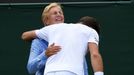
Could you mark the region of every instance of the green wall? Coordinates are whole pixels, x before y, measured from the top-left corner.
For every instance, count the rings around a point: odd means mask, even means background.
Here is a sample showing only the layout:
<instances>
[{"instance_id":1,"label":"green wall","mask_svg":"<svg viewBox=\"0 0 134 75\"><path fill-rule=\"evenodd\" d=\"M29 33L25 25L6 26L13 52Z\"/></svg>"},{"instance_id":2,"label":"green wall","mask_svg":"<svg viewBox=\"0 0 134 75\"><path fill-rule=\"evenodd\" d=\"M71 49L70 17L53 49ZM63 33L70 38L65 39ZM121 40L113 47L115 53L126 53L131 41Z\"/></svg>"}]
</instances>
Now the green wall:
<instances>
[{"instance_id":1,"label":"green wall","mask_svg":"<svg viewBox=\"0 0 134 75\"><path fill-rule=\"evenodd\" d=\"M132 4L88 4L84 5L80 4L81 5L77 5L69 4L71 5L64 4L63 6L65 17L65 22L76 22L78 21L80 17L88 15L91 16L96 17L97 19L101 24L100 48L100 51L102 55L104 61L104 65L105 75L130 75L128 74L134 75L133 71L134 63L134 58L133 60L134 54L134 43L133 45L134 39L134 5ZM0 71L1 75L10 75L8 74L17 75L28 75L28 73L26 69L26 66L28 58L30 45L30 42L28 43L21 40L21 36L22 32L33 29L39 28L43 26L40 16L44 6L42 5L15 5L11 6L5 5L1 5L0 8L0 34L1 32L0 41ZM91 73L92 75L92 71L88 71Z\"/></svg>"}]
</instances>

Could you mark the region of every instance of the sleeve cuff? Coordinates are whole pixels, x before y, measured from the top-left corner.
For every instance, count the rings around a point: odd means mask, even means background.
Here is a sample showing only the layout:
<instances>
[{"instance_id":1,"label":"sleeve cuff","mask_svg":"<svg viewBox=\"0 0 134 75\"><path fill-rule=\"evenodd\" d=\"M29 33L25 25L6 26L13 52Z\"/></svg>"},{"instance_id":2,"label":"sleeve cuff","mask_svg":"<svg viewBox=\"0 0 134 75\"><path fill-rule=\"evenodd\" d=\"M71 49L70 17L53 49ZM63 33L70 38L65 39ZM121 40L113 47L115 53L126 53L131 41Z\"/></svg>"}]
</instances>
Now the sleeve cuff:
<instances>
[{"instance_id":1,"label":"sleeve cuff","mask_svg":"<svg viewBox=\"0 0 134 75\"><path fill-rule=\"evenodd\" d=\"M39 57L39 59L44 60L48 59L47 58L46 54L45 56L45 51L43 51Z\"/></svg>"},{"instance_id":2,"label":"sleeve cuff","mask_svg":"<svg viewBox=\"0 0 134 75\"><path fill-rule=\"evenodd\" d=\"M104 75L104 73L102 72L95 72L94 75Z\"/></svg>"}]
</instances>

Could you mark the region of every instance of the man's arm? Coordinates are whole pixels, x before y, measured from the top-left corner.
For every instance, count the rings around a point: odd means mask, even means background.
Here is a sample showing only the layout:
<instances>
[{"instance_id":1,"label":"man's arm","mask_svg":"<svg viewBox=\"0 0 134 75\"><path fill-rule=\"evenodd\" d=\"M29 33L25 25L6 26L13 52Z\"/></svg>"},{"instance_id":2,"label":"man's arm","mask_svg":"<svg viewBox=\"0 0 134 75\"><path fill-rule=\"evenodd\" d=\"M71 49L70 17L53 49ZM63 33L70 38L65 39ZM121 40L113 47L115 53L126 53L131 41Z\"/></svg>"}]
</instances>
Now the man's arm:
<instances>
[{"instance_id":1,"label":"man's arm","mask_svg":"<svg viewBox=\"0 0 134 75\"><path fill-rule=\"evenodd\" d=\"M54 43L52 44L48 47L47 48L48 44L45 40L37 39L37 38L33 40L32 43L30 51L29 59L27 65L27 69L30 74L33 74L42 69L46 66L45 65L47 58L55 54L60 51L61 47L60 49L60 46L55 46Z\"/></svg>"},{"instance_id":2,"label":"man's arm","mask_svg":"<svg viewBox=\"0 0 134 75\"><path fill-rule=\"evenodd\" d=\"M35 73L39 70L45 66L45 63L47 59L47 56L44 54L47 48L47 42L43 41L41 41L41 40L36 38L36 39L33 40L31 46L29 57L29 59L27 65L27 69L30 74L34 74Z\"/></svg>"},{"instance_id":3,"label":"man's arm","mask_svg":"<svg viewBox=\"0 0 134 75\"><path fill-rule=\"evenodd\" d=\"M90 54L92 67L93 67L94 75L104 75L103 72L103 63L102 58L99 52L98 47L96 43L93 43L89 42L88 45Z\"/></svg>"},{"instance_id":4,"label":"man's arm","mask_svg":"<svg viewBox=\"0 0 134 75\"><path fill-rule=\"evenodd\" d=\"M27 31L22 34L21 38L26 41L32 40L32 39L36 38L35 30L31 30L33 31Z\"/></svg>"}]
</instances>

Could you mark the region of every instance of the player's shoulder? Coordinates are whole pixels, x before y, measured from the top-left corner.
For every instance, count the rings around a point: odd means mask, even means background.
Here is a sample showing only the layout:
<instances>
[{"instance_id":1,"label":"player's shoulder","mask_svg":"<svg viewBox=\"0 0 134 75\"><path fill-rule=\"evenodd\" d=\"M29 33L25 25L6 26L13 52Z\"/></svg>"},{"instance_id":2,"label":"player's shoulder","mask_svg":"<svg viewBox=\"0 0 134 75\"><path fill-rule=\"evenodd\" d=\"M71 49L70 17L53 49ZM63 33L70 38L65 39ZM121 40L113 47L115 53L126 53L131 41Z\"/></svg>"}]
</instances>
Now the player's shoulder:
<instances>
[{"instance_id":1,"label":"player's shoulder","mask_svg":"<svg viewBox=\"0 0 134 75\"><path fill-rule=\"evenodd\" d=\"M57 23L55 24L51 24L53 25L46 26L46 28L50 28L62 26L67 25L67 23Z\"/></svg>"},{"instance_id":2,"label":"player's shoulder","mask_svg":"<svg viewBox=\"0 0 134 75\"><path fill-rule=\"evenodd\" d=\"M77 26L90 30L92 30L92 28L86 25L79 23L77 23Z\"/></svg>"}]
</instances>

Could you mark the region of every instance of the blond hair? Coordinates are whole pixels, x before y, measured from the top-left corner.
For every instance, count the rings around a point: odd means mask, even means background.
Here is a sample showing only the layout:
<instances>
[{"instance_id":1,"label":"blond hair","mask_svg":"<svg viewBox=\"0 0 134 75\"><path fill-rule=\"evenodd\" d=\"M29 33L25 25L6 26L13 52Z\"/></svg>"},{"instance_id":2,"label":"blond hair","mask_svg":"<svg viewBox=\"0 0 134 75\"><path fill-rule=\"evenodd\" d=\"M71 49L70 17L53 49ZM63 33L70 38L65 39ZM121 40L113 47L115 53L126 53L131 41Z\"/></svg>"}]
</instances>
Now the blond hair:
<instances>
[{"instance_id":1,"label":"blond hair","mask_svg":"<svg viewBox=\"0 0 134 75\"><path fill-rule=\"evenodd\" d=\"M48 18L48 12L49 12L51 8L56 7L57 7L57 6L61 8L62 11L61 5L58 3L50 3L49 5L44 8L42 15L42 20L44 24L44 20L45 22Z\"/></svg>"}]
</instances>

